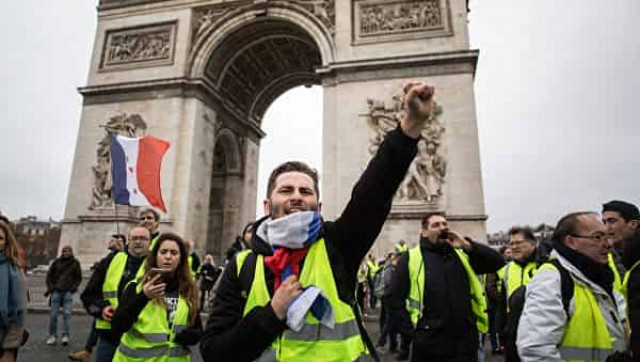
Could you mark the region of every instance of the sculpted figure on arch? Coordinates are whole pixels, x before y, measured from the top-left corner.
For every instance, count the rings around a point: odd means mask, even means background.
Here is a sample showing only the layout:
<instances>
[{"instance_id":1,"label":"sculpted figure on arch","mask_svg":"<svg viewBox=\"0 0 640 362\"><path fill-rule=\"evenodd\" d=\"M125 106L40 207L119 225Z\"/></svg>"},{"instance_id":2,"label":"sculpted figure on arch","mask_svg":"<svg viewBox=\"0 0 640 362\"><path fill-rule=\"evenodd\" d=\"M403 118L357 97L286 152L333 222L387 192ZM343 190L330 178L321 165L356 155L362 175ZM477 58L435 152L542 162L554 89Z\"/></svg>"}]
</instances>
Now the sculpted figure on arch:
<instances>
[{"instance_id":1,"label":"sculpted figure on arch","mask_svg":"<svg viewBox=\"0 0 640 362\"><path fill-rule=\"evenodd\" d=\"M341 215L334 221L326 221L322 218L317 172L302 162L287 162L277 167L270 175L264 206L266 216L253 224L254 233L250 248L239 253L229 262L221 278L201 345L201 352L205 361L304 361L355 361L374 352L367 347L368 339L356 311L355 289L359 264L379 234L390 210L393 197L417 152L417 143L422 129L434 110L434 87L418 82L410 82L404 86L404 117L397 128L389 132L355 185L351 197Z\"/></svg>"}]
</instances>

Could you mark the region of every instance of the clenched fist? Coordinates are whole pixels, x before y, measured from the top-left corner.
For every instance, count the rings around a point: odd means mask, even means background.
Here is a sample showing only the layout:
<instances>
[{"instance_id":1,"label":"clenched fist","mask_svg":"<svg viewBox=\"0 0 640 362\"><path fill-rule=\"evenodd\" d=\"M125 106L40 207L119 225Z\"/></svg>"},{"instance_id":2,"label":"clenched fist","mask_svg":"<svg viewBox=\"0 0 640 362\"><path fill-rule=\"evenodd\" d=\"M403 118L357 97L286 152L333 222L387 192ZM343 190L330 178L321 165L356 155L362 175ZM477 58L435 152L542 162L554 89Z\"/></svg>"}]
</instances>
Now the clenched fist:
<instances>
[{"instance_id":1,"label":"clenched fist","mask_svg":"<svg viewBox=\"0 0 640 362\"><path fill-rule=\"evenodd\" d=\"M435 104L434 100L435 88L421 82L409 82L403 86L404 96L403 105L406 112L404 117L401 121L401 128L405 134L413 138L419 138L424 125L432 115L435 109Z\"/></svg>"}]
</instances>

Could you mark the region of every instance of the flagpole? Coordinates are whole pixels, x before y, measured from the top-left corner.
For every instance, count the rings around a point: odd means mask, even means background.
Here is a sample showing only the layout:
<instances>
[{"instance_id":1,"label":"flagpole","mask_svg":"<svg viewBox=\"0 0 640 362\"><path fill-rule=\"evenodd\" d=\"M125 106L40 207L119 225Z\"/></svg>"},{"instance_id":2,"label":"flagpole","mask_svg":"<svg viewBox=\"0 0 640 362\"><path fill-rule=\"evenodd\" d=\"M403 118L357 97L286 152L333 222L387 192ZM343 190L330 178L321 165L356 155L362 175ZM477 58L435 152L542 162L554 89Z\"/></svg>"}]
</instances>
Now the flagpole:
<instances>
[{"instance_id":1,"label":"flagpole","mask_svg":"<svg viewBox=\"0 0 640 362\"><path fill-rule=\"evenodd\" d=\"M120 234L118 217L118 213L117 204L115 198L114 186L114 182L112 181L111 191L112 202L113 202L115 214L115 218L116 234ZM103 127L106 129L109 136L109 141L110 147L109 154L110 162L111 174L112 180L113 180L113 174L114 176L113 167L113 161L111 153L111 132L109 132L108 127Z\"/></svg>"}]
</instances>

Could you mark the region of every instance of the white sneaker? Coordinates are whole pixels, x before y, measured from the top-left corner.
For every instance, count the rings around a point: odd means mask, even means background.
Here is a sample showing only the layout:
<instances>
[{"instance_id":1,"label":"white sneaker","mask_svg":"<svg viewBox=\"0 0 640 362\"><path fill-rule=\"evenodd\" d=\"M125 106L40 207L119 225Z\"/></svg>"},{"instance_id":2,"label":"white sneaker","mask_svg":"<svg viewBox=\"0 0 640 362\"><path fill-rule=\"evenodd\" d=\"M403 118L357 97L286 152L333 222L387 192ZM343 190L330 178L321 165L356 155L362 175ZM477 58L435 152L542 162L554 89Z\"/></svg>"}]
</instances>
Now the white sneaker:
<instances>
[{"instance_id":1,"label":"white sneaker","mask_svg":"<svg viewBox=\"0 0 640 362\"><path fill-rule=\"evenodd\" d=\"M67 335L63 335L62 340L61 338L61 342L63 346L67 346L69 343L69 336Z\"/></svg>"},{"instance_id":2,"label":"white sneaker","mask_svg":"<svg viewBox=\"0 0 640 362\"><path fill-rule=\"evenodd\" d=\"M48 345L51 346L56 344L56 336L52 335L50 335L45 342L47 346Z\"/></svg>"}]
</instances>

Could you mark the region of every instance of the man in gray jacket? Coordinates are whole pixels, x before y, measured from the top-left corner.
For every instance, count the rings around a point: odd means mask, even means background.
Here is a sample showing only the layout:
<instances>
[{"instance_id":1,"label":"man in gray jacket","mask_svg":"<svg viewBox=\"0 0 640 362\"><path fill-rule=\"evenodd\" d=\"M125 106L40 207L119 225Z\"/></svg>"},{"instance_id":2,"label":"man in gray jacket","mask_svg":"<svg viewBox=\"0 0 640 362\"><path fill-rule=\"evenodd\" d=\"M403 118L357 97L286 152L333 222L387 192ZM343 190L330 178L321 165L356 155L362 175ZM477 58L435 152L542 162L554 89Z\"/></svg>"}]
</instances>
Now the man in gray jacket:
<instances>
[{"instance_id":1,"label":"man in gray jacket","mask_svg":"<svg viewBox=\"0 0 640 362\"><path fill-rule=\"evenodd\" d=\"M537 361L556 362L567 360L604 360L616 351L624 351L626 347L624 324L623 297L613 289L613 273L607 265L610 246L607 239L607 230L596 214L589 212L580 212L567 215L560 220L553 236L554 250L551 254L569 274L573 282L573 292L566 315L562 297L562 284L559 270L550 264L543 264L527 287L524 306L517 333L517 349L523 362Z\"/></svg>"}]
</instances>

